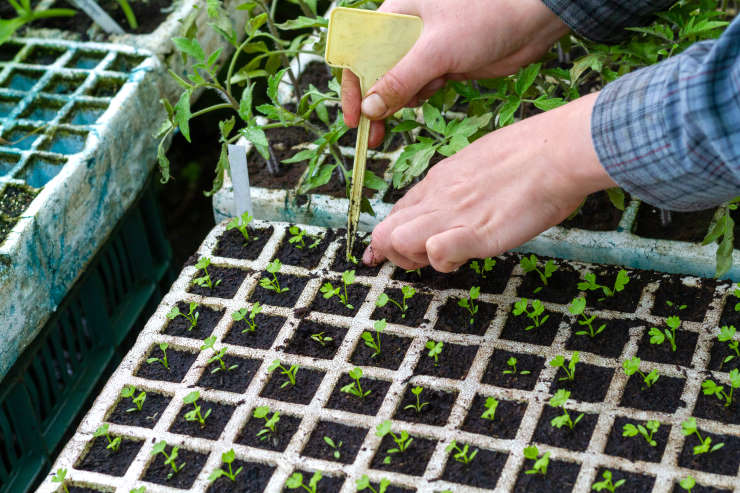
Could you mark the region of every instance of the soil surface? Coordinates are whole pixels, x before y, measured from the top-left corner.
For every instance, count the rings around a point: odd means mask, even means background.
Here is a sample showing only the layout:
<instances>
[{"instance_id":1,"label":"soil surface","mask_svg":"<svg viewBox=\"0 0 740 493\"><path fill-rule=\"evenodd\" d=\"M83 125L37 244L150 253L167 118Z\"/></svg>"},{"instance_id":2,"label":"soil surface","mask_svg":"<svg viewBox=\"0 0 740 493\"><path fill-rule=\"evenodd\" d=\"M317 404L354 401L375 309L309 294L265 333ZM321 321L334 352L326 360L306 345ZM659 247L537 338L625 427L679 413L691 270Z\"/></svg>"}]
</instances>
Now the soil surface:
<instances>
[{"instance_id":1,"label":"soil surface","mask_svg":"<svg viewBox=\"0 0 740 493\"><path fill-rule=\"evenodd\" d=\"M719 435L710 433L700 429L698 430L703 439L710 438L712 446L720 443L724 443L723 447L715 451L694 455L693 451L693 447L700 444L698 438L694 435L687 437L678 459L678 466L729 476L735 476L740 465L740 438L727 435Z\"/></svg>"},{"instance_id":2,"label":"soil surface","mask_svg":"<svg viewBox=\"0 0 740 493\"><path fill-rule=\"evenodd\" d=\"M714 291L717 285L716 281L709 279L701 279L695 283L683 282L681 275L654 274L655 277L662 278L661 283L655 294L655 300L651 314L664 317L677 316L683 320L702 322L713 296Z\"/></svg>"},{"instance_id":3,"label":"soil surface","mask_svg":"<svg viewBox=\"0 0 740 493\"><path fill-rule=\"evenodd\" d=\"M549 492L553 493L571 491L574 486L579 470L579 466L573 463L556 460L550 460L547 475L535 474L525 474L525 470L530 470L534 464L535 460L525 460L524 465L521 470L514 488L514 493Z\"/></svg>"},{"instance_id":4,"label":"soil surface","mask_svg":"<svg viewBox=\"0 0 740 493\"><path fill-rule=\"evenodd\" d=\"M346 479L342 477L327 476L329 475L322 473L322 476L317 485L317 492L339 492ZM314 473L306 470L297 470L298 473L302 474L303 482L307 486ZM283 488L283 493L294 493L298 490L285 488Z\"/></svg>"},{"instance_id":5,"label":"soil surface","mask_svg":"<svg viewBox=\"0 0 740 493\"><path fill-rule=\"evenodd\" d=\"M341 391L342 387L354 383L354 380L346 374L339 379L333 390L326 407L336 409L340 409L349 412L369 415L374 416L380 407L390 386L390 382L380 380L365 378L360 378L360 383L363 392L369 391L371 393L362 398L346 392Z\"/></svg>"},{"instance_id":6,"label":"soil surface","mask_svg":"<svg viewBox=\"0 0 740 493\"><path fill-rule=\"evenodd\" d=\"M341 344L347 331L347 329L305 319L300 321L299 325L295 330L293 337L289 340L283 350L288 353L299 354L316 358L329 359L333 359L338 348ZM318 336L321 334L323 338L323 343L313 339L312 336Z\"/></svg>"},{"instance_id":7,"label":"soil surface","mask_svg":"<svg viewBox=\"0 0 740 493\"><path fill-rule=\"evenodd\" d=\"M539 345L550 346L554 339L559 327L563 315L556 313L549 313L546 309L540 317L541 326L525 330L534 323L524 314L517 316L510 312L508 316L503 330L500 337L504 339ZM550 317L543 323L541 322L547 314ZM530 303L528 309L531 313L532 308Z\"/></svg>"},{"instance_id":8,"label":"soil surface","mask_svg":"<svg viewBox=\"0 0 740 493\"><path fill-rule=\"evenodd\" d=\"M621 354L623 349L629 338L629 328L639 323L631 320L604 320L597 318L592 322L592 326L596 331L602 324L606 325L605 329L593 338L588 334L579 335L575 333L583 330L588 331L587 325L579 325L577 321L572 319L571 324L571 334L566 343L566 348L570 350L584 351L612 358L618 358Z\"/></svg>"},{"instance_id":9,"label":"soil surface","mask_svg":"<svg viewBox=\"0 0 740 493\"><path fill-rule=\"evenodd\" d=\"M477 301L473 302L478 306L478 311L472 318L471 324L471 313L466 309L458 305L459 298L453 298L447 300L445 304L441 307L437 321L435 325L435 330L442 330L451 332L478 335L484 335L488 327L496 314L497 305L489 303Z\"/></svg>"},{"instance_id":10,"label":"soil surface","mask_svg":"<svg viewBox=\"0 0 740 493\"><path fill-rule=\"evenodd\" d=\"M208 455L182 448L179 448L178 452L177 463L178 466L184 463L184 467L170 478L167 477L172 471L172 467L164 463L166 459L163 454L159 454L150 463L143 476L143 480L172 487L184 489L190 488L206 462ZM172 452L172 447L168 446L165 451L170 456Z\"/></svg>"},{"instance_id":11,"label":"soil surface","mask_svg":"<svg viewBox=\"0 0 740 493\"><path fill-rule=\"evenodd\" d=\"M650 388L647 388L642 378L638 373L630 376L624 391L620 405L637 409L666 412L671 413L675 412L679 407L685 407L685 403L680 399L685 381L684 379L660 375L658 381L653 384Z\"/></svg>"},{"instance_id":12,"label":"soil surface","mask_svg":"<svg viewBox=\"0 0 740 493\"><path fill-rule=\"evenodd\" d=\"M145 2L134 1L129 3L134 12L139 26L135 29L131 28L119 4L114 0L98 0L97 2L127 33L140 34L147 34L152 32L167 18L173 0L149 0ZM52 7L57 8L70 8L78 11L75 16L69 17L62 17L43 19L34 23L33 27L51 28L75 32L83 35L83 39L86 39L87 30L93 25L93 21L83 12L65 0L57 0Z\"/></svg>"},{"instance_id":13,"label":"soil surface","mask_svg":"<svg viewBox=\"0 0 740 493\"><path fill-rule=\"evenodd\" d=\"M568 304L578 293L577 285L579 281L579 275L570 265L558 264L558 268L547 281L547 285L543 284L537 272L533 271L525 274L521 284L517 291L517 296L531 300L537 299L562 304ZM538 268L543 271L544 263L550 258L544 257L539 257Z\"/></svg>"},{"instance_id":14,"label":"soil surface","mask_svg":"<svg viewBox=\"0 0 740 493\"><path fill-rule=\"evenodd\" d=\"M246 322L242 321L233 322L226 335L223 340L225 344L231 344L262 349L269 349L272 345L280 330L286 321L285 317L270 315L260 313L255 316L256 329L252 332Z\"/></svg>"},{"instance_id":15,"label":"soil surface","mask_svg":"<svg viewBox=\"0 0 740 493\"><path fill-rule=\"evenodd\" d=\"M581 363L577 363L575 369L575 375L574 380L559 380L566 377L565 373L562 368L559 368L554 381L551 384L550 391L553 395L558 389L565 389L571 391L571 399L587 402L599 402L603 400L609 388L614 373L614 369ZM567 365L569 360L565 360Z\"/></svg>"},{"instance_id":16,"label":"soil surface","mask_svg":"<svg viewBox=\"0 0 740 493\"><path fill-rule=\"evenodd\" d=\"M248 273L246 270L220 267L211 265L207 268L213 287L201 286L192 283L188 289L189 292L209 297L214 297L230 299L235 295ZM198 270L192 279L200 278L205 275L204 270Z\"/></svg>"},{"instance_id":17,"label":"soil surface","mask_svg":"<svg viewBox=\"0 0 740 493\"><path fill-rule=\"evenodd\" d=\"M544 408L534 434L533 441L543 443L576 451L585 451L589 442L598 418L597 414L584 413L584 416L572 430L566 425L558 429L550 424L552 419L563 414L562 408L554 408L548 405ZM574 422L581 413L573 410L569 408L568 413Z\"/></svg>"},{"instance_id":18,"label":"soil surface","mask_svg":"<svg viewBox=\"0 0 740 493\"><path fill-rule=\"evenodd\" d=\"M224 310L215 310L206 306L200 305L195 308L192 316L198 315L196 326L193 328L191 322L185 317L181 315L169 320L164 330L164 334L201 340L210 336L213 330L223 315ZM189 306L191 304L184 302L178 302L177 307L181 314L189 315L190 311Z\"/></svg>"},{"instance_id":19,"label":"soil surface","mask_svg":"<svg viewBox=\"0 0 740 493\"><path fill-rule=\"evenodd\" d=\"M666 227L662 224L660 210L645 203L641 203L639 208L634 227L634 233L641 237L693 242L701 242L708 231L710 223L714 214L714 208L696 212L670 212L671 221Z\"/></svg>"},{"instance_id":20,"label":"soil surface","mask_svg":"<svg viewBox=\"0 0 740 493\"><path fill-rule=\"evenodd\" d=\"M698 337L697 333L676 329L676 351L674 352L668 338L661 344L650 344L651 337L647 327L640 342L637 356L642 359L655 362L673 364L690 367ZM668 326L657 327L665 332Z\"/></svg>"},{"instance_id":21,"label":"soil surface","mask_svg":"<svg viewBox=\"0 0 740 493\"><path fill-rule=\"evenodd\" d=\"M141 447L143 442L139 440L135 441L127 439L122 440L117 451L113 451L106 448L109 443L105 436L99 437L93 439L92 445L86 455L75 467L78 469L103 473L118 477L123 476L134 459ZM110 434L113 440L117 435Z\"/></svg>"},{"instance_id":22,"label":"soil surface","mask_svg":"<svg viewBox=\"0 0 740 493\"><path fill-rule=\"evenodd\" d=\"M306 456L312 457L349 464L353 462L367 433L366 430L337 423L325 421L321 421L317 425L301 453ZM332 448L325 439L327 436L334 444L336 448ZM338 458L336 454L338 451Z\"/></svg>"},{"instance_id":23,"label":"soil surface","mask_svg":"<svg viewBox=\"0 0 740 493\"><path fill-rule=\"evenodd\" d=\"M347 288L348 305L344 305L340 300L339 296L335 295L330 298L325 298L321 291L317 293L310 307L311 310L321 312L351 317L355 315L364 301L371 287L354 283ZM344 295L344 285L341 279L322 279L321 286L323 286L326 282L330 282L334 288L340 287L340 294Z\"/></svg>"},{"instance_id":24,"label":"soil surface","mask_svg":"<svg viewBox=\"0 0 740 493\"><path fill-rule=\"evenodd\" d=\"M245 240L241 232L236 229L226 230L219 238L214 253L219 256L247 260L253 260L257 258L274 231L271 225L269 228L263 228L257 229L248 227L249 241Z\"/></svg>"},{"instance_id":25,"label":"soil surface","mask_svg":"<svg viewBox=\"0 0 740 493\"><path fill-rule=\"evenodd\" d=\"M715 395L706 395L702 392L698 395L698 400L694 410L693 415L697 417L709 419L725 423L738 425L740 422L740 400L733 395L733 399L730 406L726 406L726 401L718 399ZM729 384L724 384L724 391L729 393ZM738 392L734 390L733 394Z\"/></svg>"},{"instance_id":26,"label":"soil surface","mask_svg":"<svg viewBox=\"0 0 740 493\"><path fill-rule=\"evenodd\" d=\"M537 382L540 371L543 369L545 362L543 357L527 354L513 353L502 350L495 350L489 362L488 366L482 378L482 382L484 383L506 388L525 390L532 390ZM513 371L513 367L506 363L512 358L516 358L516 369L517 373L504 373ZM521 372L530 372L525 375Z\"/></svg>"},{"instance_id":27,"label":"soil surface","mask_svg":"<svg viewBox=\"0 0 740 493\"><path fill-rule=\"evenodd\" d=\"M667 443L667 441L671 426L663 423L653 435L656 445L652 446L640 435L632 437L622 437L624 425L628 424L632 424L636 426L639 424L646 425L643 421L632 420L624 417L617 417L611 429L605 450L606 454L625 458L634 461L660 462Z\"/></svg>"},{"instance_id":28,"label":"soil surface","mask_svg":"<svg viewBox=\"0 0 740 493\"><path fill-rule=\"evenodd\" d=\"M323 377L324 373L317 370L299 368L295 376L296 384L281 386L288 380L287 376L281 374L279 369L273 371L268 382L260 393L261 396L274 399L301 404L308 404L311 400Z\"/></svg>"},{"instance_id":29,"label":"soil surface","mask_svg":"<svg viewBox=\"0 0 740 493\"><path fill-rule=\"evenodd\" d=\"M232 464L232 470L237 471L241 466L242 470L236 478L236 481L231 481L229 478L222 476L211 484L206 492L210 493L249 493L261 491L265 488L276 468L266 464L247 462L237 459ZM222 464L221 468L228 471L228 466Z\"/></svg>"},{"instance_id":30,"label":"soil surface","mask_svg":"<svg viewBox=\"0 0 740 493\"><path fill-rule=\"evenodd\" d=\"M422 476L437 444L434 440L420 437L412 436L413 441L408 447L405 452L390 454L386 453L390 449L397 448L397 445L390 434L384 436L378 449L371 463L371 468L376 469L397 472L417 476ZM399 436L403 428L393 429L394 433ZM390 463L385 463L385 458L389 456L391 457Z\"/></svg>"},{"instance_id":31,"label":"soil surface","mask_svg":"<svg viewBox=\"0 0 740 493\"><path fill-rule=\"evenodd\" d=\"M522 419L527 407L526 402L520 402L503 400L499 400L492 420L481 417L486 410L485 404L487 397L477 393L474 399L466 418L461 428L463 430L487 436L491 436L504 439L514 439Z\"/></svg>"},{"instance_id":32,"label":"soil surface","mask_svg":"<svg viewBox=\"0 0 740 493\"><path fill-rule=\"evenodd\" d=\"M614 206L609 199L606 192L602 191L589 195L579 211L572 219L568 219L562 222L561 225L568 228L577 228L595 231L611 231L616 230L623 213ZM629 202L629 195L626 193L625 202L626 206Z\"/></svg>"},{"instance_id":33,"label":"soil surface","mask_svg":"<svg viewBox=\"0 0 740 493\"><path fill-rule=\"evenodd\" d=\"M241 444L280 452L284 451L288 444L300 425L301 419L297 417L280 413L278 422L275 428L277 433L269 432L263 435L257 436L260 431L264 429L265 419L259 419L252 416L240 433L236 441ZM271 417L275 411L270 411L269 416Z\"/></svg>"},{"instance_id":34,"label":"soil surface","mask_svg":"<svg viewBox=\"0 0 740 493\"><path fill-rule=\"evenodd\" d=\"M355 365L362 366L374 366L394 370L398 369L405 355L411 340L410 339L389 334L382 333L380 336L380 345L381 353L374 357L375 350L365 344L364 340L359 341L354 352L350 358L350 362ZM376 333L374 329L366 330L377 340Z\"/></svg>"},{"instance_id":35,"label":"soil surface","mask_svg":"<svg viewBox=\"0 0 740 493\"><path fill-rule=\"evenodd\" d=\"M386 319L387 322L397 324L405 325L411 327L420 327L422 323L427 321L424 316L429 305L432 299L432 295L424 294L418 291L414 296L406 300L407 308L405 315L391 300L393 300L402 305L403 295L401 289L391 288L383 291L390 299L385 306L381 307L376 307L371 315L371 319L376 320Z\"/></svg>"},{"instance_id":36,"label":"soil surface","mask_svg":"<svg viewBox=\"0 0 740 493\"><path fill-rule=\"evenodd\" d=\"M205 420L205 424L201 425L198 421L187 421L184 416L195 408L193 404L184 404L177 416L174 422L169 429L170 432L215 440L219 437L234 411L235 407L232 406L199 399L197 403L201 408L201 413ZM206 419L205 416L210 409L211 413Z\"/></svg>"},{"instance_id":37,"label":"soil surface","mask_svg":"<svg viewBox=\"0 0 740 493\"><path fill-rule=\"evenodd\" d=\"M6 185L0 197L0 214L4 214L10 217L19 217L26 209L37 195L38 191L29 187L16 185Z\"/></svg>"},{"instance_id":38,"label":"soil surface","mask_svg":"<svg viewBox=\"0 0 740 493\"><path fill-rule=\"evenodd\" d=\"M147 392L141 411L135 410L137 409L130 399L121 398L116 405L112 413L107 417L106 421L117 424L147 428L153 428L161 414L167 406L171 398L160 394L152 392ZM140 393L142 389L137 389L136 396ZM135 409L129 413L128 409Z\"/></svg>"},{"instance_id":39,"label":"soil surface","mask_svg":"<svg viewBox=\"0 0 740 493\"><path fill-rule=\"evenodd\" d=\"M278 272L276 275L280 289L288 288L288 290L280 293L264 288L258 283L248 299L253 302L257 301L265 305L279 306L292 308L297 300L300 296L308 280L308 278L284 274ZM265 271L261 274L261 278L273 279L273 275Z\"/></svg>"},{"instance_id":40,"label":"soil surface","mask_svg":"<svg viewBox=\"0 0 740 493\"><path fill-rule=\"evenodd\" d=\"M497 481L505 465L508 454L500 452L492 451L481 449L477 449L470 447L468 455L475 450L479 450L474 458L469 464L465 464L454 459L454 451L450 453L449 457L442 476L445 480L481 488L494 489ZM458 442L457 446L463 448L464 444Z\"/></svg>"},{"instance_id":41,"label":"soil surface","mask_svg":"<svg viewBox=\"0 0 740 493\"><path fill-rule=\"evenodd\" d=\"M621 480L625 481L621 487L622 488L627 491L644 492L652 491L653 486L655 481L655 477L637 474L614 469L609 469L612 475L612 482L615 483ZM604 479L603 475L607 468L602 467L597 472L596 481L601 481Z\"/></svg>"},{"instance_id":42,"label":"soil surface","mask_svg":"<svg viewBox=\"0 0 740 493\"><path fill-rule=\"evenodd\" d=\"M219 361L212 362L203 373L198 381L198 385L203 387L239 393L244 392L259 368L261 364L261 360L241 358L227 355L222 358L226 366L227 370L222 370ZM238 366L233 369L228 369L235 365ZM212 372L217 369L215 373Z\"/></svg>"},{"instance_id":43,"label":"soil surface","mask_svg":"<svg viewBox=\"0 0 740 493\"><path fill-rule=\"evenodd\" d=\"M453 344L443 345L442 351L437 357L437 361L432 357L428 357L428 349L423 349L421 357L414 371L414 374L429 375L437 377L455 379L464 379L468 372L478 350L478 346L468 346Z\"/></svg>"},{"instance_id":44,"label":"soil surface","mask_svg":"<svg viewBox=\"0 0 740 493\"><path fill-rule=\"evenodd\" d=\"M419 413L414 406L417 404L417 397L411 393L412 386L408 386L401 403L396 411L394 418L400 420L428 424L436 426L445 426L452 407L457 396L457 393L446 392L437 390L423 389L419 397L419 403L422 407ZM425 402L429 404L424 405Z\"/></svg>"},{"instance_id":45,"label":"soil surface","mask_svg":"<svg viewBox=\"0 0 740 493\"><path fill-rule=\"evenodd\" d=\"M329 243L333 240L334 234L331 229L322 237L314 237L304 234L303 239L304 244L302 247L298 242L292 243L289 241L292 235L288 233L281 243L274 258L278 258L283 264L303 267L310 270L315 269L322 257Z\"/></svg>"},{"instance_id":46,"label":"soil surface","mask_svg":"<svg viewBox=\"0 0 740 493\"><path fill-rule=\"evenodd\" d=\"M357 276L368 276L372 277L376 276L381 269L382 265L371 267L364 265L361 260L364 250L369 243L370 239L370 235L365 233L360 233L357 235L353 245L352 255L358 260L358 265L346 260L346 229L339 229L335 232L339 238L339 247L337 250L336 256L331 266L331 270L337 272L341 273L347 270L355 270Z\"/></svg>"},{"instance_id":47,"label":"soil surface","mask_svg":"<svg viewBox=\"0 0 740 493\"><path fill-rule=\"evenodd\" d=\"M621 292L617 292L612 296L605 295L602 289L587 291L586 296L588 307L599 309L603 309L627 312L632 313L636 310L643 290L647 282L648 274L644 271L623 269L629 274L629 281ZM612 266L605 266L592 270L596 277L596 283L603 286L613 289L616 278L619 272L623 268Z\"/></svg>"},{"instance_id":48,"label":"soil surface","mask_svg":"<svg viewBox=\"0 0 740 493\"><path fill-rule=\"evenodd\" d=\"M166 354L169 370L159 361L148 363L144 359L134 375L147 379L174 382L180 382L182 380L197 356L196 354L184 351L179 351L170 347L166 350ZM150 350L147 358L163 358L163 353L158 345L154 345Z\"/></svg>"}]
</instances>

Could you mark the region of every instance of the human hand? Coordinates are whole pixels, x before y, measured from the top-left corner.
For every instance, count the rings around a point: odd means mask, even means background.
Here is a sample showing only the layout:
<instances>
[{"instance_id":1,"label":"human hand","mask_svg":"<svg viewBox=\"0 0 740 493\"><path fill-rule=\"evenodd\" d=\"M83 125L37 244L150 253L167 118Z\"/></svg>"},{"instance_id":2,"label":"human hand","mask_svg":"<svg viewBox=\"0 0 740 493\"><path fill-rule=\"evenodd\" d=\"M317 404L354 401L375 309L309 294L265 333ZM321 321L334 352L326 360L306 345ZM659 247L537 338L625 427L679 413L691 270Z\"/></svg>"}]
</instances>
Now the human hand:
<instances>
[{"instance_id":1,"label":"human hand","mask_svg":"<svg viewBox=\"0 0 740 493\"><path fill-rule=\"evenodd\" d=\"M525 242L550 227L560 223L576 208L589 193L616 186L599 162L591 139L590 120L597 93L593 93L553 110L526 119L486 135L430 169L427 176L398 201L387 218L374 228L371 243L363 255L365 264L374 265L386 259L405 269L414 269L430 264L439 272L451 272L471 258L482 258L498 255Z\"/></svg>"},{"instance_id":2,"label":"human hand","mask_svg":"<svg viewBox=\"0 0 740 493\"><path fill-rule=\"evenodd\" d=\"M342 105L345 123L352 128L358 125L361 109L363 114L372 120L369 144L372 148L382 142L384 134L383 120L405 106L412 106L429 97L443 86L448 79L461 80L497 77L514 73L521 67L537 59L558 39L568 31L568 27L539 0L391 0L386 0L378 11L420 16L424 24L421 36L406 56L368 90L368 95L362 100L358 79L350 70L344 70L342 77Z\"/></svg>"}]
</instances>

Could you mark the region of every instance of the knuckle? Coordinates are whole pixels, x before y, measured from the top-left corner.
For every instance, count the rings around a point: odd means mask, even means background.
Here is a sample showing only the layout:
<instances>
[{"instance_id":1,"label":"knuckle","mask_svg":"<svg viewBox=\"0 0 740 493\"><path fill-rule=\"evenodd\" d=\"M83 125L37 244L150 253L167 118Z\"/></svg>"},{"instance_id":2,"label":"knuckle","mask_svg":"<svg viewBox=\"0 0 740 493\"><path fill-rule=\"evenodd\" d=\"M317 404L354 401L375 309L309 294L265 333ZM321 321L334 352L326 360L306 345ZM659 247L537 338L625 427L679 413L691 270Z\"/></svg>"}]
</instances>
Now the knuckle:
<instances>
[{"instance_id":1,"label":"knuckle","mask_svg":"<svg viewBox=\"0 0 740 493\"><path fill-rule=\"evenodd\" d=\"M393 110L406 104L410 98L408 85L391 70L385 74L381 81L381 89L384 99L391 108L389 109Z\"/></svg>"}]
</instances>

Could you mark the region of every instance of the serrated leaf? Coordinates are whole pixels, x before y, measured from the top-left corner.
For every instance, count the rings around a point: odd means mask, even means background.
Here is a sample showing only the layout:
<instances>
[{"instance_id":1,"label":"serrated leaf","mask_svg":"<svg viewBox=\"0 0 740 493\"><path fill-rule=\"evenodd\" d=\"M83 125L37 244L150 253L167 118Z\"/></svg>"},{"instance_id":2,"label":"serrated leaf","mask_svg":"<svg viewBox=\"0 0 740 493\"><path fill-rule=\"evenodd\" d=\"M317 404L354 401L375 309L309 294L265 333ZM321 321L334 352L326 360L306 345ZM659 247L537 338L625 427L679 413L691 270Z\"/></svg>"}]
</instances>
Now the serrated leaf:
<instances>
[{"instance_id":1,"label":"serrated leaf","mask_svg":"<svg viewBox=\"0 0 740 493\"><path fill-rule=\"evenodd\" d=\"M205 62L205 54L197 39L193 38L180 37L176 37L172 39L172 41L176 48L182 52L201 62Z\"/></svg>"},{"instance_id":2,"label":"serrated leaf","mask_svg":"<svg viewBox=\"0 0 740 493\"><path fill-rule=\"evenodd\" d=\"M548 111L556 108L566 104L565 100L561 98L548 98L543 95L536 99L533 103L535 107L544 111Z\"/></svg>"},{"instance_id":3,"label":"serrated leaf","mask_svg":"<svg viewBox=\"0 0 740 493\"><path fill-rule=\"evenodd\" d=\"M248 141L253 143L255 147L265 160L268 160L270 157L268 148L269 144L266 136L263 130L259 127L252 123L250 123L247 127L243 128L239 131L241 135L245 137Z\"/></svg>"},{"instance_id":4,"label":"serrated leaf","mask_svg":"<svg viewBox=\"0 0 740 493\"><path fill-rule=\"evenodd\" d=\"M530 88L540 71L541 67L541 63L535 63L521 69L518 74L514 87L515 93L521 97Z\"/></svg>"},{"instance_id":5,"label":"serrated leaf","mask_svg":"<svg viewBox=\"0 0 740 493\"><path fill-rule=\"evenodd\" d=\"M446 126L444 119L439 111L440 110L428 103L426 103L422 106L422 110L424 121L427 127L432 130L439 133L444 133Z\"/></svg>"},{"instance_id":6,"label":"serrated leaf","mask_svg":"<svg viewBox=\"0 0 740 493\"><path fill-rule=\"evenodd\" d=\"M309 28L328 28L328 19L321 17L312 18L304 16L300 16L295 19L289 20L280 24L276 24L276 27L282 30L291 30Z\"/></svg>"},{"instance_id":7,"label":"serrated leaf","mask_svg":"<svg viewBox=\"0 0 740 493\"><path fill-rule=\"evenodd\" d=\"M191 142L190 134L189 121L192 115L190 109L190 103L191 91L187 89L182 95L174 107L174 119L184 138L189 142Z\"/></svg>"}]
</instances>

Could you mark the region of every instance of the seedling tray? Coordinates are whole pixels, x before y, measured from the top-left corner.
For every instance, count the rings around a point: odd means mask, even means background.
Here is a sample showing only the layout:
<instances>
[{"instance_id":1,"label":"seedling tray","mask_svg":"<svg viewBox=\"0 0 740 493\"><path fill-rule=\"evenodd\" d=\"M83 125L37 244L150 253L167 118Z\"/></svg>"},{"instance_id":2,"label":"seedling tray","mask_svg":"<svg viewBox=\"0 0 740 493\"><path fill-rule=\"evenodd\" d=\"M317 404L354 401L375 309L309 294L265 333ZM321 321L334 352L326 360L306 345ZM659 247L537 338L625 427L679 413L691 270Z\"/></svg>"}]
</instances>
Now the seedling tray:
<instances>
[{"instance_id":1,"label":"seedling tray","mask_svg":"<svg viewBox=\"0 0 740 493\"><path fill-rule=\"evenodd\" d=\"M366 473L374 484L389 478L396 491L588 491L607 469L626 482L620 491L678 492L677 482L690 474L707 491L740 491L740 414L737 402L727 411L700 391L707 377L727 386L729 371L740 362L720 366L727 345L717 342L718 325L738 321L729 282L632 270L626 290L604 302L587 292L588 311L608 325L596 341L573 333L582 329L571 317L565 304L578 294L577 280L588 271L612 281L617 272L609 266L561 261L547 288L533 295L539 278L522 270L516 253L501 257L483 281L466 265L457 274L441 275L424 268L420 277L387 264L375 269L345 263L342 233L306 226L307 233L325 236L315 252L297 251L288 241L288 223L256 222L251 232L254 241L245 248L239 233L220 224L209 234L189 266L185 267L132 348L112 376L52 469L66 468L68 484L100 491L127 491L144 485L147 491L237 491L246 484L254 491L280 492L293 472L302 471L306 482L314 471L323 472L318 491L355 492L355 481ZM571 416L585 413L573 435L550 427L554 413L547 401L559 387L573 392L566 406ZM649 327L662 327L673 309L681 315L677 352L657 350L647 342ZM391 419L394 434L406 429L414 439L412 447L385 466L382 459L392 443L375 435L377 425ZM542 299L550 320L531 332L511 310L520 297ZM349 291L354 310L348 310L335 299L325 300L319 291L325 280L341 285L341 272L353 267L358 276ZM216 349L227 345L227 364L240 364L233 380L211 374L211 350L199 351L204 339L213 335ZM162 440L179 449L186 468L168 483L161 455L151 458L153 444ZM693 416L702 435L725 443L724 448L696 458L691 451L697 439L682 435L682 422ZM258 405L281 413L276 441L261 442L255 437L263 422L251 416ZM642 359L641 371L659 370L661 376L653 389L639 390L639 382L622 371L622 362L636 355ZM661 422L655 449L644 444L641 437L623 438L620 431L626 422L640 424L652 419ZM103 422L132 452L117 457L114 465L93 434ZM211 486L207 477L222 465L221 456L232 448L243 470L235 486L223 477ZM183 404L183 398L197 389L201 407L214 410L204 429L181 418L193 406ZM382 317L387 319L380 358L372 358L360 335ZM417 289L405 318L390 305L378 308L375 302L383 292L396 299L403 285ZM533 464L522 452L530 443L551 454L547 477L524 474ZM457 311L457 301L474 283L482 288L475 324ZM283 259L278 279L289 292L276 296L258 284L274 257ZM574 384L559 383L563 371L546 363L559 354L570 360L578 349L580 357ZM233 322L232 313L262 302L256 334L243 334L244 322ZM362 387L372 393L362 400L339 391L355 367L362 368ZM186 312L189 302L199 303L200 320L191 333L182 317L170 321L166 316L175 305ZM132 402L119 396L127 384L148 392L142 414L124 412ZM452 440L480 451L468 468L452 459L446 449ZM203 273L193 264L201 257L211 258L210 277L223 280L213 291L192 285ZM285 378L267 369L276 358L285 366L298 365L295 387L279 388ZM420 415L408 408L414 386L422 386L421 400L430 403ZM480 418L487 396L500 400L493 424ZM424 345L431 340L444 343L439 366L435 367ZM161 357L160 343L167 343L170 372L146 359ZM507 360L513 355L528 375L506 376ZM338 460L323 440L324 434L343 443ZM323 347L308 336L321 332L334 339ZM58 485L47 481L39 491L58 491Z\"/></svg>"}]
</instances>

